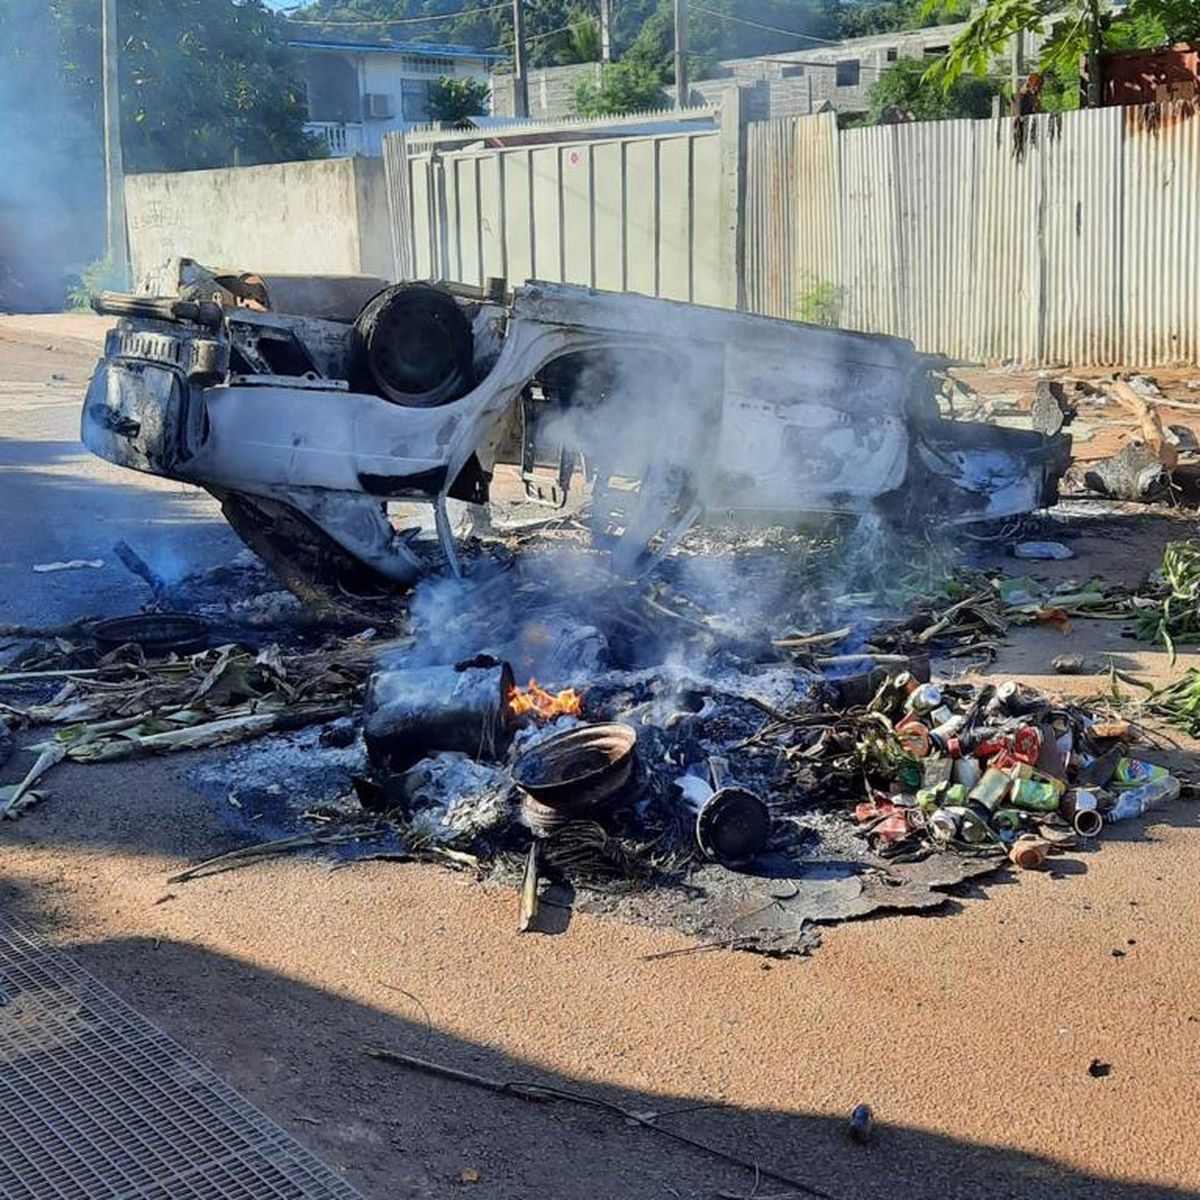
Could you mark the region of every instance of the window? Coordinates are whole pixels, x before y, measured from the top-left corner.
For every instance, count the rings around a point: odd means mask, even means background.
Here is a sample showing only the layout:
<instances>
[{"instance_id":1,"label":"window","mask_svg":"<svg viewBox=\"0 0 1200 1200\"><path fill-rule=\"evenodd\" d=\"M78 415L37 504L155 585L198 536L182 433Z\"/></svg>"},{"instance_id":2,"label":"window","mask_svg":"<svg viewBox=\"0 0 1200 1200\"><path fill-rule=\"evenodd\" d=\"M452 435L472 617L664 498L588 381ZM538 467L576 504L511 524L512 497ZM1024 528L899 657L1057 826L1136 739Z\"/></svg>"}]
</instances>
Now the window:
<instances>
[{"instance_id":1,"label":"window","mask_svg":"<svg viewBox=\"0 0 1200 1200\"><path fill-rule=\"evenodd\" d=\"M453 73L454 67L454 60L446 57L422 56L406 57L404 65L406 70L421 74L441 75Z\"/></svg>"},{"instance_id":2,"label":"window","mask_svg":"<svg viewBox=\"0 0 1200 1200\"><path fill-rule=\"evenodd\" d=\"M419 80L404 80L401 85L402 119L410 123L423 123L429 121L429 83Z\"/></svg>"},{"instance_id":3,"label":"window","mask_svg":"<svg viewBox=\"0 0 1200 1200\"><path fill-rule=\"evenodd\" d=\"M898 59L898 48L889 48L886 52L886 62L896 62Z\"/></svg>"},{"instance_id":4,"label":"window","mask_svg":"<svg viewBox=\"0 0 1200 1200\"><path fill-rule=\"evenodd\" d=\"M860 79L860 60L854 60L845 60L837 62L835 70L835 81L837 87L855 87L859 85Z\"/></svg>"},{"instance_id":5,"label":"window","mask_svg":"<svg viewBox=\"0 0 1200 1200\"><path fill-rule=\"evenodd\" d=\"M944 45L930 46L924 47L923 54L924 58L939 58L945 55L949 52L949 44Z\"/></svg>"},{"instance_id":6,"label":"window","mask_svg":"<svg viewBox=\"0 0 1200 1200\"><path fill-rule=\"evenodd\" d=\"M308 116L312 122L333 123L357 122L363 119L357 73L352 63L343 57L323 54L312 54L307 57L303 67Z\"/></svg>"}]
</instances>

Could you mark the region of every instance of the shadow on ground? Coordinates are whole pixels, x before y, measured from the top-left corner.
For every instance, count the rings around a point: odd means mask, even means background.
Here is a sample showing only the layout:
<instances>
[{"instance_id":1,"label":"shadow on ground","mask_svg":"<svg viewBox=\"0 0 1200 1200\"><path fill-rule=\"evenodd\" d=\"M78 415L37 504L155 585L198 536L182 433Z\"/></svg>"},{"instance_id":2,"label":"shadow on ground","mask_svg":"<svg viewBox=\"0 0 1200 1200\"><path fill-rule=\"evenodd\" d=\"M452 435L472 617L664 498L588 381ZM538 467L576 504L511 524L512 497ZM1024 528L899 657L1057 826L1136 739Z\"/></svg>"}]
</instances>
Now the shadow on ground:
<instances>
[{"instance_id":1,"label":"shadow on ground","mask_svg":"<svg viewBox=\"0 0 1200 1200\"><path fill-rule=\"evenodd\" d=\"M368 1200L461 1195L464 1178L480 1177L471 1194L501 1200L524 1200L535 1195L571 1200L796 1195L793 1189L724 1162L596 1110L563 1103L536 1104L370 1059L363 1046L390 1049L498 1080L523 1080L591 1094L638 1113L657 1113L660 1126L708 1142L839 1198L906 1200L1054 1197L1060 1200L1126 1200L1194 1196L1195 1192L1108 1180L1058 1167L1047 1160L888 1124L884 1113L868 1146L849 1142L842 1120L779 1111L697 1107L697 1099L656 1092L613 1089L554 1074L432 1027L424 1013L424 1001L404 991L403 963L365 965L413 1011L406 1020L190 944L124 938L65 948L80 962L190 1049L359 1187ZM4 903L23 907L7 890Z\"/></svg>"}]
</instances>

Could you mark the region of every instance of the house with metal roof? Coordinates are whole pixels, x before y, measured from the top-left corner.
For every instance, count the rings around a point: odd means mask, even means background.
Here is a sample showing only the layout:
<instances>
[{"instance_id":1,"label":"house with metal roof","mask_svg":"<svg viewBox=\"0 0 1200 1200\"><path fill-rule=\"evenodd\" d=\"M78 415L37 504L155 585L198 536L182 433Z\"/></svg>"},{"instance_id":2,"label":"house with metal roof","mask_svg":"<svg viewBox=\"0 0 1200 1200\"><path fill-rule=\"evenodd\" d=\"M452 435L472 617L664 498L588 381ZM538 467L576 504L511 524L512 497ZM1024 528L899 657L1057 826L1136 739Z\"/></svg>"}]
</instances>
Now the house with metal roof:
<instances>
[{"instance_id":1,"label":"house with metal roof","mask_svg":"<svg viewBox=\"0 0 1200 1200\"><path fill-rule=\"evenodd\" d=\"M469 46L418 42L364 42L294 32L288 43L300 52L309 118L305 128L325 140L332 156L381 156L384 134L429 121L429 84L443 77L477 79L487 84L494 61L501 57Z\"/></svg>"}]
</instances>

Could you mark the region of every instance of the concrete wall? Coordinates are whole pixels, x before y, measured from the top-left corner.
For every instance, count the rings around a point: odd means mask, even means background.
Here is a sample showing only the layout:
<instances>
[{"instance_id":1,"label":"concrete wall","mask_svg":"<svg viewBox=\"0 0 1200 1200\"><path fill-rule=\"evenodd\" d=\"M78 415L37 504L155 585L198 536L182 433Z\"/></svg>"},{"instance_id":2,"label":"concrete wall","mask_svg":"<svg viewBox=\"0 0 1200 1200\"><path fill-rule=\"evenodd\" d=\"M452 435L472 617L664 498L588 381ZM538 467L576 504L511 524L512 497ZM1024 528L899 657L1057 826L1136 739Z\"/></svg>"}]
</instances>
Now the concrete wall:
<instances>
[{"instance_id":1,"label":"concrete wall","mask_svg":"<svg viewBox=\"0 0 1200 1200\"><path fill-rule=\"evenodd\" d=\"M382 160L357 157L178 173L160 173L131 176L125 181L133 278L137 289L151 292L172 286L171 260L186 255L206 265L280 273L374 274L390 278L394 269Z\"/></svg>"},{"instance_id":2,"label":"concrete wall","mask_svg":"<svg viewBox=\"0 0 1200 1200\"><path fill-rule=\"evenodd\" d=\"M580 80L591 79L598 84L601 76L601 63L585 63L533 70L528 73L528 117L541 120L553 120L576 115L575 92ZM515 116L515 92L512 74L493 74L492 79L492 116Z\"/></svg>"}]
</instances>

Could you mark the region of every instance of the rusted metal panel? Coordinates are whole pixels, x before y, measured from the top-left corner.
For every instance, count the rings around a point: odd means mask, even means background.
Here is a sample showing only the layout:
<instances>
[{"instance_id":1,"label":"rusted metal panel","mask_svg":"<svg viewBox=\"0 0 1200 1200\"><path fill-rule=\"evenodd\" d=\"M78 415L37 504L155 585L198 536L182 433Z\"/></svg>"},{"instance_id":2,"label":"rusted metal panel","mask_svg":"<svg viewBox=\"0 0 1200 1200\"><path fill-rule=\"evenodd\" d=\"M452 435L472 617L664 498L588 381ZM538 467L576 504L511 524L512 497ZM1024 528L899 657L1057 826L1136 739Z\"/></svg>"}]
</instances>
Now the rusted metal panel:
<instances>
[{"instance_id":1,"label":"rusted metal panel","mask_svg":"<svg viewBox=\"0 0 1200 1200\"><path fill-rule=\"evenodd\" d=\"M1196 265L1200 258L1200 114L1190 103L1114 110L1121 123L1124 190L1123 221L1123 328L1125 332L1124 360L1143 365L1200 362L1200 290L1196 283Z\"/></svg>"},{"instance_id":2,"label":"rusted metal panel","mask_svg":"<svg viewBox=\"0 0 1200 1200\"><path fill-rule=\"evenodd\" d=\"M1029 136L1029 124L1002 119L974 123L974 233L971 243L971 335L965 346L946 349L948 353L989 360L1033 361L1037 356L1038 320L1038 265L1036 199L1042 160L1031 150L1037 135Z\"/></svg>"},{"instance_id":3,"label":"rusted metal panel","mask_svg":"<svg viewBox=\"0 0 1200 1200\"><path fill-rule=\"evenodd\" d=\"M837 297L842 283L841 250L842 208L841 204L840 145L835 113L793 119L797 181L791 207L796 221L794 239L798 274L795 289L797 299L806 289L826 284Z\"/></svg>"},{"instance_id":4,"label":"rusted metal panel","mask_svg":"<svg viewBox=\"0 0 1200 1200\"><path fill-rule=\"evenodd\" d=\"M1108 106L1124 106L1197 100L1200 96L1200 44L1183 43L1164 48L1107 53L1100 57L1101 104Z\"/></svg>"},{"instance_id":5,"label":"rusted metal panel","mask_svg":"<svg viewBox=\"0 0 1200 1200\"><path fill-rule=\"evenodd\" d=\"M395 278L401 279L413 277L413 223L410 205L411 195L408 161L408 149L405 136L401 133L385 140L384 149L385 181L391 231Z\"/></svg>"},{"instance_id":6,"label":"rusted metal panel","mask_svg":"<svg viewBox=\"0 0 1200 1200\"><path fill-rule=\"evenodd\" d=\"M920 349L962 355L973 340L974 232L975 169L973 128L970 121L944 121L886 127L894 153L897 200L894 222L897 240L894 270L897 331L912 340Z\"/></svg>"},{"instance_id":7,"label":"rusted metal panel","mask_svg":"<svg viewBox=\"0 0 1200 1200\"><path fill-rule=\"evenodd\" d=\"M821 242L807 236L803 156L797 155L793 194L797 197L795 294L799 311L812 280L836 279L841 291L840 322L848 327L909 337L922 350L987 361L1108 365L1126 361L1146 366L1196 360L1200 353L1200 299L1188 275L1200 249L1200 115L1192 105L1178 104L971 122L938 122L854 130L837 134L835 200L811 205L816 224L837 227L840 269L829 273ZM769 220L759 214L750 228L770 229Z\"/></svg>"}]
</instances>

